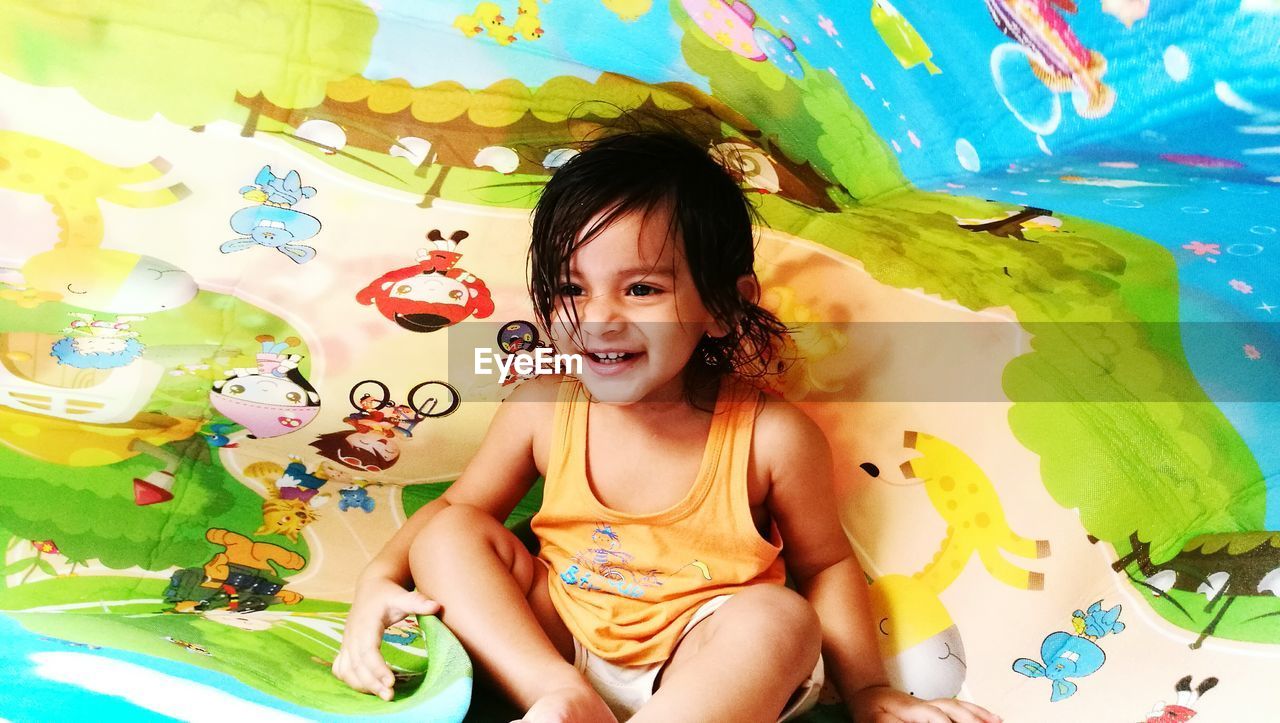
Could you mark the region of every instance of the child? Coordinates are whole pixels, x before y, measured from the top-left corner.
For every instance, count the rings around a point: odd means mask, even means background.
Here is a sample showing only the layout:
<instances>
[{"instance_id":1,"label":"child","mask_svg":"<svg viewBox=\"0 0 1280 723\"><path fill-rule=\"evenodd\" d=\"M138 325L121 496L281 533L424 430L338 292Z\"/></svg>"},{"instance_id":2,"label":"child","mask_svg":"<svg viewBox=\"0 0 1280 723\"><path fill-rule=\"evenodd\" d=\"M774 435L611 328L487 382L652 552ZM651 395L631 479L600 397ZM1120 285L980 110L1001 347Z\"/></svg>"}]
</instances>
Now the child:
<instances>
[{"instance_id":1,"label":"child","mask_svg":"<svg viewBox=\"0 0 1280 723\"><path fill-rule=\"evenodd\" d=\"M671 133L643 132L606 137L566 163L547 184L535 211L530 259L534 308L560 353L583 354L582 378L542 377L521 383L500 407L477 454L451 488L412 517L362 573L334 673L354 688L390 699L393 677L378 651L382 629L410 614L440 613L480 669L524 711L524 721L769 721L812 706L825 670L858 721L998 721L978 706L948 699L926 703L888 687L870 621L866 580L837 518L831 454L821 430L798 409L742 380L766 367L786 328L758 305L759 287L753 270L752 209L732 177L699 146ZM543 505L531 523L541 548L535 558L501 523L541 473L545 478ZM798 592L783 586L789 573Z\"/></svg>"}]
</instances>

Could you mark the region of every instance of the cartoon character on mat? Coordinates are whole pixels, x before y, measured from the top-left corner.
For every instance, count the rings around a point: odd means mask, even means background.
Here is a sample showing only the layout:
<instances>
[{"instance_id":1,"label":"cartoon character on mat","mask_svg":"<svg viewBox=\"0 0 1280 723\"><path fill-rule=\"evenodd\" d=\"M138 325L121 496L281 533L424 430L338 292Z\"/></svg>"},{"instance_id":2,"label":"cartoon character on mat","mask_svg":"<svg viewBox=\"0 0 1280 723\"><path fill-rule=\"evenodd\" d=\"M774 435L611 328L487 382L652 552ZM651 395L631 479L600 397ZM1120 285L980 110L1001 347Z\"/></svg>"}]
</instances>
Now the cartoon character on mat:
<instances>
[{"instance_id":1,"label":"cartoon character on mat","mask_svg":"<svg viewBox=\"0 0 1280 723\"><path fill-rule=\"evenodd\" d=\"M320 411L320 398L315 389L297 370L301 355L283 353L285 349L301 343L295 336L278 343L271 335L261 335L255 338L261 345L261 350L256 356L256 367L232 369L226 372L228 379L214 382L210 397L211 404L223 415L248 429L250 438L266 439L289 433L309 424Z\"/></svg>"},{"instance_id":2,"label":"cartoon character on mat","mask_svg":"<svg viewBox=\"0 0 1280 723\"><path fill-rule=\"evenodd\" d=\"M125 366L142 356L145 347L137 340L138 332L131 330L131 322L145 320L142 316L119 316L112 320L99 319L92 313L75 312L70 315L77 318L61 331L67 335L54 343L50 353L61 364L83 369L109 369Z\"/></svg>"},{"instance_id":3,"label":"cartoon character on mat","mask_svg":"<svg viewBox=\"0 0 1280 723\"><path fill-rule=\"evenodd\" d=\"M1185 723L1196 716L1198 712L1191 707L1207 692L1216 686L1219 682L1216 677L1210 677L1205 679L1193 690L1191 686L1192 678L1189 674L1175 683L1176 699L1175 704L1166 704L1162 701L1157 703L1153 709L1147 715L1143 723Z\"/></svg>"},{"instance_id":4,"label":"cartoon character on mat","mask_svg":"<svg viewBox=\"0 0 1280 723\"><path fill-rule=\"evenodd\" d=\"M986 0L986 6L997 27L1025 51L1034 74L1047 88L1056 93L1074 90L1073 99L1078 114L1083 118L1099 118L1109 114L1116 99L1114 90L1101 81L1107 67L1106 59L1099 53L1084 47L1071 28L1053 6L1074 14L1077 5L1071 0Z\"/></svg>"},{"instance_id":5,"label":"cartoon character on mat","mask_svg":"<svg viewBox=\"0 0 1280 723\"><path fill-rule=\"evenodd\" d=\"M1080 630L1098 633L1096 637L1060 631L1048 634L1042 642L1040 650L1041 662L1025 658L1018 659L1011 665L1014 671L1029 678L1047 678L1051 683L1051 702L1056 702L1070 697L1076 693L1079 686L1069 678L1079 678L1091 675L1101 669L1106 660L1105 651L1094 641L1108 634L1119 634L1125 626L1117 621L1121 610L1120 604L1104 612L1101 608L1101 600L1089 606L1087 613L1077 610L1073 617L1073 625Z\"/></svg>"},{"instance_id":6,"label":"cartoon character on mat","mask_svg":"<svg viewBox=\"0 0 1280 723\"><path fill-rule=\"evenodd\" d=\"M300 594L284 589L284 581L275 573L272 563L288 570L301 570L307 561L297 554L271 543L255 542L245 536L225 529L211 528L205 533L208 541L223 548L202 567L185 568L173 572L163 598L174 606L169 612L182 613L196 613L221 608L244 613L261 611L273 604L294 604L304 599Z\"/></svg>"},{"instance_id":7,"label":"cartoon character on mat","mask_svg":"<svg viewBox=\"0 0 1280 723\"><path fill-rule=\"evenodd\" d=\"M298 242L314 237L321 229L321 222L313 216L294 210L292 206L302 199L314 196L317 190L309 186L302 186L297 171L291 170L283 178L275 176L268 165L262 168L252 185L239 189L246 200L257 201L260 205L242 208L231 216L230 225L241 237L223 243L219 249L224 255L260 246L276 249L298 265L315 258L316 250Z\"/></svg>"},{"instance_id":8,"label":"cartoon character on mat","mask_svg":"<svg viewBox=\"0 0 1280 723\"><path fill-rule=\"evenodd\" d=\"M905 431L903 445L922 454L899 465L907 484L922 483L934 510L947 525L947 532L931 562L913 575L885 574L871 582L870 592L871 609L878 626L880 650L891 684L925 699L957 696L968 672L961 632L940 598L975 556L993 579L1017 590L1043 590L1044 575L1007 561L1005 554L1028 559L1040 559L1050 554L1049 541L1023 537L1012 530L993 481L978 464L961 449L944 440L922 432ZM880 477L879 469L872 465L862 467L872 476Z\"/></svg>"},{"instance_id":9,"label":"cartoon character on mat","mask_svg":"<svg viewBox=\"0 0 1280 723\"><path fill-rule=\"evenodd\" d=\"M339 511L346 511L352 509L361 509L366 513L372 513L375 508L375 501L364 487L359 485L351 485L340 490Z\"/></svg>"},{"instance_id":10,"label":"cartoon character on mat","mask_svg":"<svg viewBox=\"0 0 1280 723\"><path fill-rule=\"evenodd\" d=\"M267 496L262 505L263 523L253 534L261 536L279 534L296 543L300 530L320 517L315 510L331 501L331 495L320 491L330 482L343 486L367 484L364 480L357 479L344 469L325 460L309 472L300 458L291 456L288 464L283 467L273 462L255 462L243 468L245 476L258 481L266 488Z\"/></svg>"},{"instance_id":11,"label":"cartoon character on mat","mask_svg":"<svg viewBox=\"0 0 1280 723\"><path fill-rule=\"evenodd\" d=\"M503 325L497 336L497 342L500 349L511 357L526 356L536 359L536 350L540 348L551 348L550 344L540 338L537 327L531 322L523 320L515 320ZM501 385L505 386L536 376L536 373L520 374L515 371L514 360L510 366L511 371ZM530 368L536 369L536 365Z\"/></svg>"},{"instance_id":12,"label":"cartoon character on mat","mask_svg":"<svg viewBox=\"0 0 1280 723\"><path fill-rule=\"evenodd\" d=\"M456 266L462 255L456 251L459 243L469 235L466 231L457 231L445 240L439 230L432 230L426 235L435 248L418 250L418 264L386 272L355 295L362 305L374 305L383 316L408 330L425 333L448 327L473 316L479 320L493 314L494 305L489 291L483 280Z\"/></svg>"},{"instance_id":13,"label":"cartoon character on mat","mask_svg":"<svg viewBox=\"0 0 1280 723\"><path fill-rule=\"evenodd\" d=\"M350 468L367 472L376 472L388 469L396 464L401 454L398 437L412 438L415 427L425 419L447 416L457 410L461 401L459 392L446 382L434 381L420 383L410 390L405 405L391 399L389 388L380 381L368 379L353 385L348 397L355 411L342 420L355 431L338 431L320 435L311 445L324 457Z\"/></svg>"}]
</instances>

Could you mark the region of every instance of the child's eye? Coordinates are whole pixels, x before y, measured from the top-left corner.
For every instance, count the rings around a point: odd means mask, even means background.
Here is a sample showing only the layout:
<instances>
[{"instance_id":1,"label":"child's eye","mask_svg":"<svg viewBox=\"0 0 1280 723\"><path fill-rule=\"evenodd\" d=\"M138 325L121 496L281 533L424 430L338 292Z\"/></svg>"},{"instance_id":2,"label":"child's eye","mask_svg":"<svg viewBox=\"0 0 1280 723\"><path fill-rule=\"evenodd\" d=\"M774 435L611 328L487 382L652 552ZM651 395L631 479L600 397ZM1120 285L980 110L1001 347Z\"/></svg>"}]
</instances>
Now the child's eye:
<instances>
[{"instance_id":1,"label":"child's eye","mask_svg":"<svg viewBox=\"0 0 1280 723\"><path fill-rule=\"evenodd\" d=\"M646 284L634 284L628 289L634 296L649 296L658 293L659 289Z\"/></svg>"},{"instance_id":2,"label":"child's eye","mask_svg":"<svg viewBox=\"0 0 1280 723\"><path fill-rule=\"evenodd\" d=\"M578 285L567 283L561 285L559 288L559 294L563 296L576 296L581 295L583 290Z\"/></svg>"}]
</instances>

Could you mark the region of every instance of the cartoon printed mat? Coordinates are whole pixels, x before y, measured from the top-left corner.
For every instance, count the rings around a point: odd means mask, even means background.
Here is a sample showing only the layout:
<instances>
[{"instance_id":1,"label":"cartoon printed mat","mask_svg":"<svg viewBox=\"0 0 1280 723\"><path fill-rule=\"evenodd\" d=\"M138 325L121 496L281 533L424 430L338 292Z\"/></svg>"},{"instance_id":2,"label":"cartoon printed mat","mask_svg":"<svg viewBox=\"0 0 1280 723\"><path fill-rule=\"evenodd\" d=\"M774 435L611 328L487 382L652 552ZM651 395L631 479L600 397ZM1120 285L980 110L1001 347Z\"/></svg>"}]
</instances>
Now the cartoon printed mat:
<instances>
[{"instance_id":1,"label":"cartoon printed mat","mask_svg":"<svg viewBox=\"0 0 1280 723\"><path fill-rule=\"evenodd\" d=\"M220 718L461 720L471 697L471 665L435 619L389 628L383 648L403 680L393 704L350 692L329 674L356 574L402 521L459 475L509 385L460 373L471 339L514 354L537 330L507 323L530 318L523 277L531 204L576 141L631 108L699 130L753 191L763 216L758 263L767 305L795 327L802 358L775 387L818 419L835 447L842 518L873 584L883 652L898 684L922 696L961 694L1019 721L1272 721L1280 637L1280 344L1276 253L1280 208L1280 4L1275 0L853 0L501 0L141 3L0 1L0 660L0 719Z\"/></svg>"}]
</instances>

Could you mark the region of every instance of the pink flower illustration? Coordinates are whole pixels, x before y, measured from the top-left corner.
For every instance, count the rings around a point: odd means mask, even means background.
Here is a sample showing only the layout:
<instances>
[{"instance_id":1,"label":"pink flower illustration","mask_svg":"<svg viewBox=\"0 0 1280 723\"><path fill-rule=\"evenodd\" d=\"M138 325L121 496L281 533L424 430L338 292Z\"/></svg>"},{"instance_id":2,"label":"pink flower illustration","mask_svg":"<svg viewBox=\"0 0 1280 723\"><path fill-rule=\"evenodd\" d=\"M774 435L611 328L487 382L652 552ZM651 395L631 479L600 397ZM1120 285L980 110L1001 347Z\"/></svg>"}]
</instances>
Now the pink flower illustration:
<instances>
[{"instance_id":1,"label":"pink flower illustration","mask_svg":"<svg viewBox=\"0 0 1280 723\"><path fill-rule=\"evenodd\" d=\"M1244 355L1248 358L1255 361L1261 358L1262 354L1256 347L1251 344L1245 344L1243 347Z\"/></svg>"},{"instance_id":2,"label":"pink flower illustration","mask_svg":"<svg viewBox=\"0 0 1280 723\"><path fill-rule=\"evenodd\" d=\"M839 32L835 29L833 21L831 19L819 14L819 27L828 34L829 37L835 37Z\"/></svg>"},{"instance_id":3,"label":"pink flower illustration","mask_svg":"<svg viewBox=\"0 0 1280 723\"><path fill-rule=\"evenodd\" d=\"M1206 243L1199 241L1193 241L1182 246L1183 249L1190 250L1198 256L1203 256L1207 254L1214 255L1220 255L1219 244L1215 243Z\"/></svg>"},{"instance_id":4,"label":"pink flower illustration","mask_svg":"<svg viewBox=\"0 0 1280 723\"><path fill-rule=\"evenodd\" d=\"M1241 293L1246 294L1251 294L1253 290L1249 284L1243 281L1236 279L1232 279L1229 283L1230 286Z\"/></svg>"}]
</instances>

